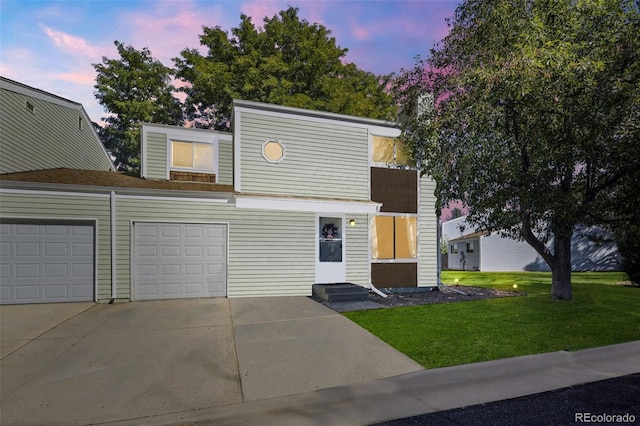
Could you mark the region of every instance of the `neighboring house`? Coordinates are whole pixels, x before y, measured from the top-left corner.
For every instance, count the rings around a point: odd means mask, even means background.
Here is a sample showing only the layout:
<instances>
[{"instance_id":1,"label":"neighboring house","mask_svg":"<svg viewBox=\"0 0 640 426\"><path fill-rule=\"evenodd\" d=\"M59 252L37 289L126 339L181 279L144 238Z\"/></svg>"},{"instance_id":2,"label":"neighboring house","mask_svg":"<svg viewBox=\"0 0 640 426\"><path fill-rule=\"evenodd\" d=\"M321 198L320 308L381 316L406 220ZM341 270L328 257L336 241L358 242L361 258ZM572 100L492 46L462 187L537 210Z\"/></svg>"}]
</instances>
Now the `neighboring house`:
<instances>
[{"instance_id":1,"label":"neighboring house","mask_svg":"<svg viewBox=\"0 0 640 426\"><path fill-rule=\"evenodd\" d=\"M54 168L79 168L99 170L115 170L111 160L100 141L91 121L81 104L60 97L22 84L0 76L0 174Z\"/></svg>"},{"instance_id":2,"label":"neighboring house","mask_svg":"<svg viewBox=\"0 0 640 426\"><path fill-rule=\"evenodd\" d=\"M78 170L60 165L33 168L42 170L0 175L0 218L2 225L1 303L22 303L93 300L99 302L191 297L311 295L313 283L351 282L366 287L436 286L438 245L433 181L403 164L396 140L400 132L391 122L243 101L234 101L232 133L152 124L142 125L142 178L127 176L91 165L92 170ZM102 146L94 140L86 147L89 152ZM76 156L75 149L65 152L70 159ZM10 134L25 132L19 125ZM5 146L5 131L0 142Z\"/></svg>"},{"instance_id":3,"label":"neighboring house","mask_svg":"<svg viewBox=\"0 0 640 426\"><path fill-rule=\"evenodd\" d=\"M499 235L476 230L466 222L466 215L441 224L443 237L448 241L448 268L452 270L507 271L550 271L549 267L539 254L525 241L518 241L511 238L503 238ZM620 271L620 264L616 245L607 234L598 228L577 227L572 239L572 271Z\"/></svg>"}]
</instances>

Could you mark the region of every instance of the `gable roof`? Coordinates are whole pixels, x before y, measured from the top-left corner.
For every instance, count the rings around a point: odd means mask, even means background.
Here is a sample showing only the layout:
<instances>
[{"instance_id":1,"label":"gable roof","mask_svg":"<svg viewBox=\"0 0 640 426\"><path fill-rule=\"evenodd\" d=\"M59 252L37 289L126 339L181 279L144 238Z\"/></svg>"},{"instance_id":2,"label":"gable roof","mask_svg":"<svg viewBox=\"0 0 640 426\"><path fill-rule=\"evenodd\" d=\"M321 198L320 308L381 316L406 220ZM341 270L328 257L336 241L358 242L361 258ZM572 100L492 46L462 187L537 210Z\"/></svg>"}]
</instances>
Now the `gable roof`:
<instances>
[{"instance_id":1,"label":"gable roof","mask_svg":"<svg viewBox=\"0 0 640 426\"><path fill-rule=\"evenodd\" d=\"M0 76L0 112L2 116L2 131L1 136L2 154L0 158L0 173L5 173L56 168L89 168L97 170L115 170L113 163L98 136L91 120L81 104Z\"/></svg>"},{"instance_id":2,"label":"gable roof","mask_svg":"<svg viewBox=\"0 0 640 426\"><path fill-rule=\"evenodd\" d=\"M487 231L477 231L479 232L475 232L463 235L463 236L448 240L450 241L448 242L455 242L459 241L472 239L477 238L491 234Z\"/></svg>"}]
</instances>

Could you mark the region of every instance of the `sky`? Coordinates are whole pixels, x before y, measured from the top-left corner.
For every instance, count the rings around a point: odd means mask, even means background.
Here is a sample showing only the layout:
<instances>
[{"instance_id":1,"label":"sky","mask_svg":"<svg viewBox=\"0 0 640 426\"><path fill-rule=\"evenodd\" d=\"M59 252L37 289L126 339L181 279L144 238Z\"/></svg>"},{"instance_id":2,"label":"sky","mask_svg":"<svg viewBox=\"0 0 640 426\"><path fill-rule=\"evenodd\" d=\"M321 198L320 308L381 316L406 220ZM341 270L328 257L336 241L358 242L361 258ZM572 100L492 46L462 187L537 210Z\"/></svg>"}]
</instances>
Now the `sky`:
<instances>
[{"instance_id":1,"label":"sky","mask_svg":"<svg viewBox=\"0 0 640 426\"><path fill-rule=\"evenodd\" d=\"M416 55L427 56L430 48L448 33L446 18L452 16L459 2L455 0L414 0L410 1L354 0L327 1L311 0L225 1L203 0L91 0L77 1L0 0L0 75L19 82L83 104L92 120L98 122L107 115L94 97L95 71L92 64L101 62L103 57L118 59L117 51L113 43L117 40L138 50L148 47L153 56L167 66L173 66L172 58L178 57L184 48L200 49L199 38L203 26L211 27L220 26L225 32L239 25L241 13L250 16L257 27L261 26L265 17L271 17L290 6L299 7L299 17L311 23L320 23L331 31L339 47L349 49L345 61L355 63L359 68L377 74L387 74L414 66Z\"/></svg>"}]
</instances>

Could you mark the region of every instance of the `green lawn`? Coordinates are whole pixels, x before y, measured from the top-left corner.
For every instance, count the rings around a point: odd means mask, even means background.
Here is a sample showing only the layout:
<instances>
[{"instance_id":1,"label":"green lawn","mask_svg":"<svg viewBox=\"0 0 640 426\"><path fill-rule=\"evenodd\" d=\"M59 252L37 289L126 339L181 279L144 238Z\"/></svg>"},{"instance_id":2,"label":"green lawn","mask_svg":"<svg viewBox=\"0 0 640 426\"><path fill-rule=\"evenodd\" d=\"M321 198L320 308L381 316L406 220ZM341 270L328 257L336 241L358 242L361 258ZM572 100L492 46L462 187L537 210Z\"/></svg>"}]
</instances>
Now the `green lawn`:
<instances>
[{"instance_id":1,"label":"green lawn","mask_svg":"<svg viewBox=\"0 0 640 426\"><path fill-rule=\"evenodd\" d=\"M482 286L506 290L517 284L517 290L527 293L527 296L474 301L350 312L346 316L427 368L441 367L560 350L576 350L636 340L640 340L640 289L615 285L626 277L621 273L576 273L572 274L573 288L573 301L556 301L549 298L551 273L492 273L445 271L442 275L443 283L453 285L457 278L459 285Z\"/></svg>"}]
</instances>

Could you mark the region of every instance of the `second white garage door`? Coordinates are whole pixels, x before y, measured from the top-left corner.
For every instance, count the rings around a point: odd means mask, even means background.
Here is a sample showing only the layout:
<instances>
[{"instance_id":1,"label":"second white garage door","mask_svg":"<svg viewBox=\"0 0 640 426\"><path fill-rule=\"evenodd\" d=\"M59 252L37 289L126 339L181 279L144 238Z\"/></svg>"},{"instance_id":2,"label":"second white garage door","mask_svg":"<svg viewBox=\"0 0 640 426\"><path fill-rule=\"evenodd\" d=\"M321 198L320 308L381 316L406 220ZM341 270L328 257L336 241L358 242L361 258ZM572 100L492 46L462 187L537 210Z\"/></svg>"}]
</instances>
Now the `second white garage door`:
<instances>
[{"instance_id":1,"label":"second white garage door","mask_svg":"<svg viewBox=\"0 0 640 426\"><path fill-rule=\"evenodd\" d=\"M134 226L133 263L134 299L139 300L226 296L227 266L227 226L222 224L156 223L135 222Z\"/></svg>"}]
</instances>

